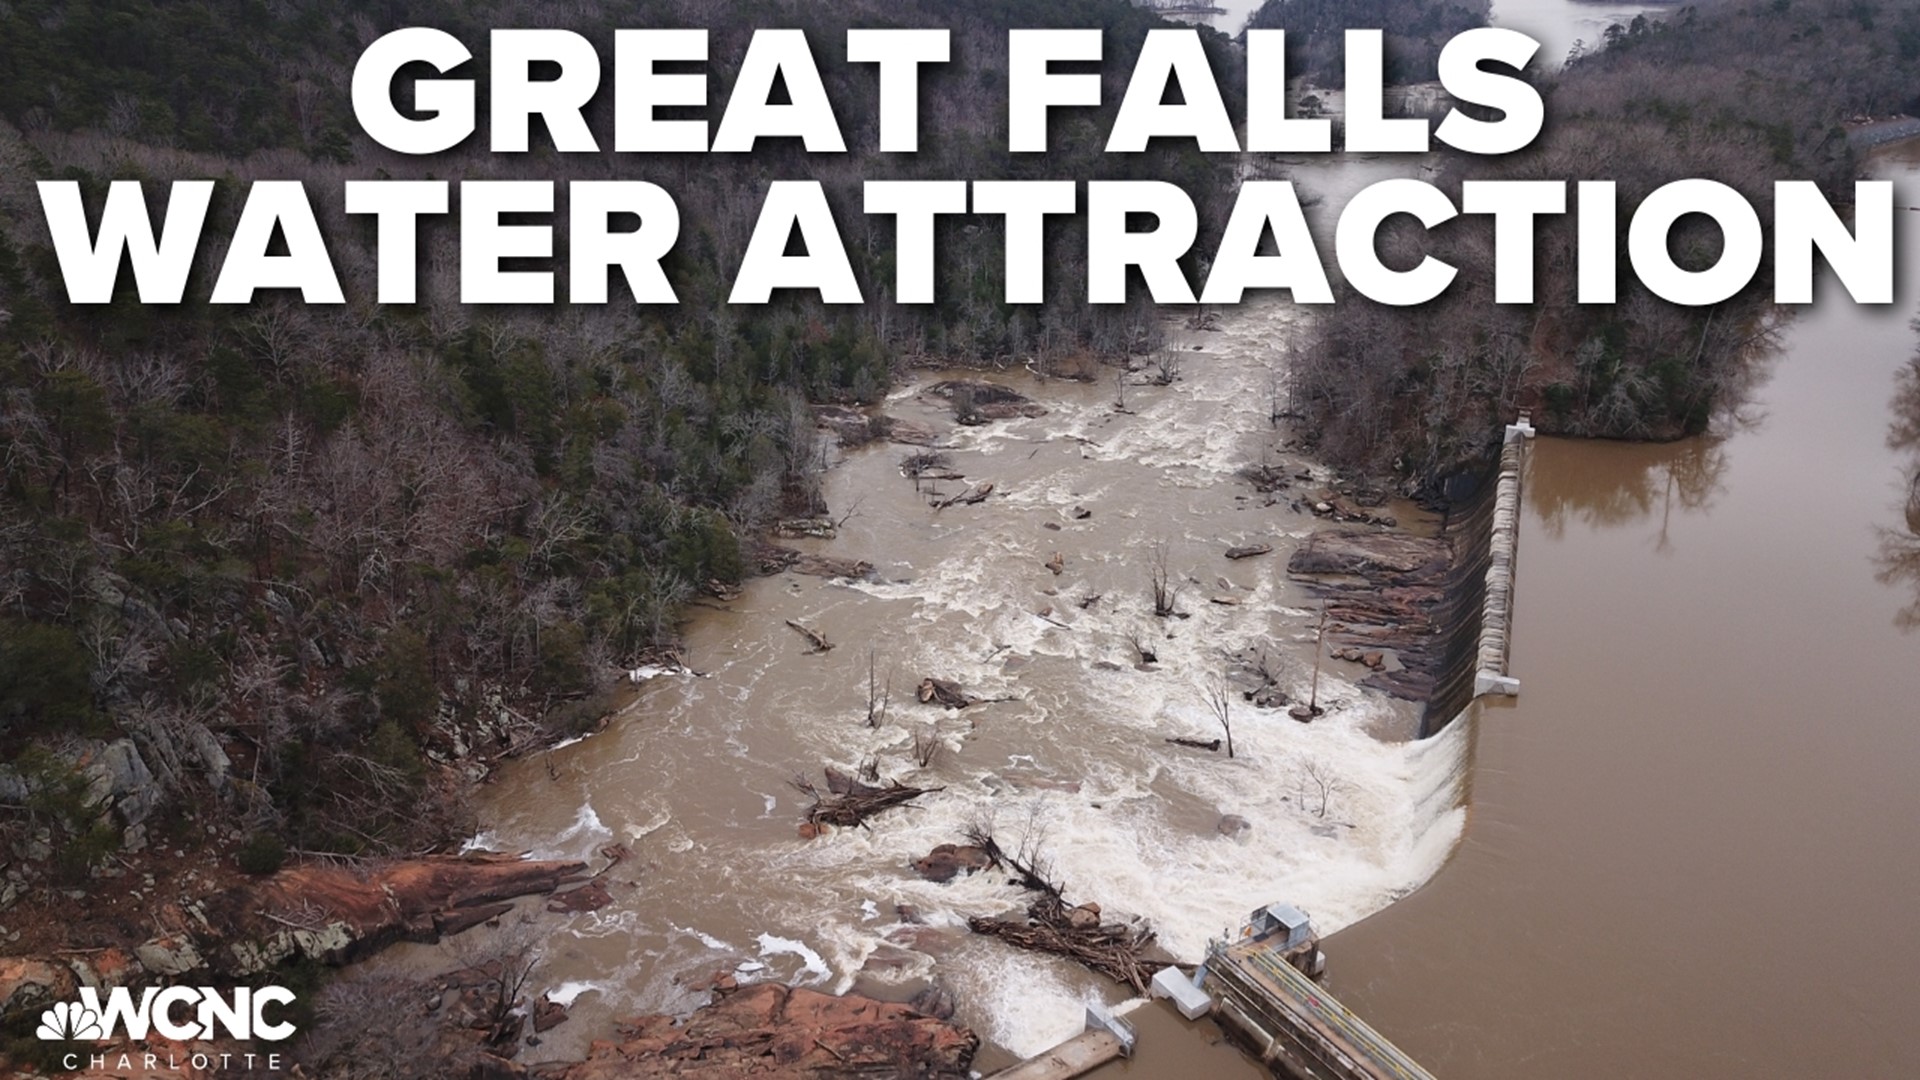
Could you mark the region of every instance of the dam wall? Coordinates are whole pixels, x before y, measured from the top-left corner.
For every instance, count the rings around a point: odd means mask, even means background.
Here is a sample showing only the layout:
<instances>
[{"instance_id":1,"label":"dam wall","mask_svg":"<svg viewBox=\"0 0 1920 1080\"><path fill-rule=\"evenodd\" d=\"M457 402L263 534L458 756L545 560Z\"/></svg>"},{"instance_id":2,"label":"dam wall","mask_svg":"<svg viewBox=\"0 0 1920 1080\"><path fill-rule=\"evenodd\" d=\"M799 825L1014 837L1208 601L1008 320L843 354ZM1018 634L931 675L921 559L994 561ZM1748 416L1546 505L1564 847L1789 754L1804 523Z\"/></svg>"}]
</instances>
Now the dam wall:
<instances>
[{"instance_id":1,"label":"dam wall","mask_svg":"<svg viewBox=\"0 0 1920 1080\"><path fill-rule=\"evenodd\" d=\"M1454 549L1444 599L1432 618L1444 628L1437 678L1421 718L1420 735L1426 738L1446 728L1475 699L1489 694L1516 695L1519 684L1509 671L1514 584L1526 449L1534 431L1526 414L1508 428L1499 454L1492 467L1477 479L1466 478L1471 490L1457 498L1443 526L1443 535Z\"/></svg>"}]
</instances>

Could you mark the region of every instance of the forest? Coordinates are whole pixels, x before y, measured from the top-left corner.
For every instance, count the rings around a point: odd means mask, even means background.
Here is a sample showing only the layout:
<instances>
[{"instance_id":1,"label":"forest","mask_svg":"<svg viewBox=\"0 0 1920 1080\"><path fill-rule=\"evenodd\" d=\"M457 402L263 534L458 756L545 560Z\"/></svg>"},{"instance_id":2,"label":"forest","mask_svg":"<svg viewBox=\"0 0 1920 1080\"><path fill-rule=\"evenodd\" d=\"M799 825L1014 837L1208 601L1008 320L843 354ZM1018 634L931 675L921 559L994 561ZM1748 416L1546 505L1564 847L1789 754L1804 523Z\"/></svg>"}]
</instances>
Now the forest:
<instances>
[{"instance_id":1,"label":"forest","mask_svg":"<svg viewBox=\"0 0 1920 1080\"><path fill-rule=\"evenodd\" d=\"M79 880L131 838L132 816L106 813L89 770L127 744L155 798L217 810L218 834L165 814L144 822L190 849L214 839L252 870L272 869L286 853L403 854L442 847L464 827L460 772L530 739L596 724L618 673L673 637L684 606L755 571L750 542L781 516L821 513L822 446L811 405L874 402L910 363L1028 364L1045 373L1154 347L1160 324L1145 301L1094 309L1083 302L1085 238L1060 221L1045 304L1003 303L999 232L958 216L942 224L940 304L892 304L892 224L858 214L861 179L924 177L1162 179L1194 195L1204 236L1217 236L1232 197L1231 165L1163 141L1144 154L1101 153L1132 60L1157 18L1120 0L862 0L830 5L793 0L629 0L560 6L517 1L16 0L0 9L0 741L0 827L16 849L50 848L58 880ZM348 85L355 58L383 32L404 25L436 26L472 43L482 66L490 26L566 26L609 55L614 27L707 27L717 101L754 27L803 28L817 52L852 153L810 157L794 139L765 140L749 155L560 156L537 138L532 153L501 157L473 148L414 158L385 151L354 124ZM343 213L344 180L452 177L487 179L646 179L679 193L684 227L668 266L682 303L667 310L617 302L598 307L462 306L455 236L422 230L419 304L376 306L375 224ZM248 306L204 303L225 242L203 244L182 305L140 305L124 267L110 305L69 306L32 182L73 179L96 214L111 181L216 177L207 234L229 237L253 180L304 179L350 302L322 308L263 292ZM827 191L868 304L834 309L796 292L752 309L723 303L768 183L817 179ZM1106 107L1055 118L1051 154L1006 153L1006 30L1010 25L1101 27L1106 33ZM954 61L925 77L920 154L879 154L874 66L844 63L846 27L951 26ZM1236 105L1239 87L1225 37L1207 34L1209 59ZM609 130L605 93L588 105L596 130Z\"/></svg>"},{"instance_id":2,"label":"forest","mask_svg":"<svg viewBox=\"0 0 1920 1080\"><path fill-rule=\"evenodd\" d=\"M1537 245L1535 303L1502 306L1492 303L1493 236L1487 222L1466 217L1429 233L1414 229L1382 233L1381 255L1394 266L1411 266L1428 252L1462 269L1459 283L1438 301L1412 310L1388 309L1345 291L1294 355L1293 407L1302 414L1324 459L1357 472L1394 477L1406 492L1439 492L1448 478L1486 458L1502 426L1524 407L1547 432L1604 438L1669 439L1703 431L1719 409L1739 403L1776 318L1770 276L1764 269L1745 290L1719 305L1687 309L1661 300L1627 277L1612 305L1577 305L1576 224L1565 218L1542 224ZM1496 160L1442 152L1436 182L1454 198L1464 180L1585 178L1616 180L1622 221L1653 190L1675 179L1703 177L1729 184L1770 223L1775 180L1813 180L1836 206L1848 201L1858 165L1844 125L1857 118L1884 117L1920 108L1920 7L1869 0L1725 0L1619 26L1540 85L1547 101L1547 130L1529 149ZM1720 250L1719 231L1697 216L1682 221L1669 240L1676 262L1692 270L1713 264Z\"/></svg>"}]
</instances>

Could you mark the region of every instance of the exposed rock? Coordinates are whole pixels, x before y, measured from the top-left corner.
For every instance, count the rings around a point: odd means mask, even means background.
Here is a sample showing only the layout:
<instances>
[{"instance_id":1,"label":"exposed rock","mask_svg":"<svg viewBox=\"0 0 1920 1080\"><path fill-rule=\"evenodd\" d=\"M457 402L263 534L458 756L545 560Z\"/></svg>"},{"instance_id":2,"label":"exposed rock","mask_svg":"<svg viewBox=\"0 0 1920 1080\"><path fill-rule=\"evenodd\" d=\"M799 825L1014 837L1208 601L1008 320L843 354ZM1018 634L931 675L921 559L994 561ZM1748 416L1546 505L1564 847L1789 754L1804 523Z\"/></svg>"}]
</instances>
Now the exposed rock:
<instances>
[{"instance_id":1,"label":"exposed rock","mask_svg":"<svg viewBox=\"0 0 1920 1080\"><path fill-rule=\"evenodd\" d=\"M1092 511L1082 506L1076 505L1070 512L1071 517L1075 520L1084 520L1089 519L1092 515Z\"/></svg>"},{"instance_id":2,"label":"exposed rock","mask_svg":"<svg viewBox=\"0 0 1920 1080\"><path fill-rule=\"evenodd\" d=\"M953 402L957 420L964 424L974 424L1021 417L1033 418L1047 415L1048 410L1015 390L999 384L972 380L947 380L929 387L928 392Z\"/></svg>"},{"instance_id":3,"label":"exposed rock","mask_svg":"<svg viewBox=\"0 0 1920 1080\"><path fill-rule=\"evenodd\" d=\"M751 550L752 564L761 575L772 575L788 571L814 577L865 580L872 576L874 568L870 562L802 552L776 544L761 541L754 544Z\"/></svg>"},{"instance_id":4,"label":"exposed rock","mask_svg":"<svg viewBox=\"0 0 1920 1080\"><path fill-rule=\"evenodd\" d=\"M1243 817L1233 814L1227 814L1222 816L1216 826L1216 830L1220 835L1232 838L1237 837L1251 830L1251 823Z\"/></svg>"},{"instance_id":5,"label":"exposed rock","mask_svg":"<svg viewBox=\"0 0 1920 1080\"><path fill-rule=\"evenodd\" d=\"M820 427L831 432L841 447L858 447L881 439L909 445L928 445L934 440L934 433L926 425L879 414L870 415L854 408L838 405L814 405L815 419Z\"/></svg>"},{"instance_id":6,"label":"exposed rock","mask_svg":"<svg viewBox=\"0 0 1920 1080\"><path fill-rule=\"evenodd\" d=\"M1273 550L1272 545L1264 543L1242 545L1229 548L1225 553L1225 557L1230 560L1238 560L1270 554Z\"/></svg>"},{"instance_id":7,"label":"exposed rock","mask_svg":"<svg viewBox=\"0 0 1920 1080\"><path fill-rule=\"evenodd\" d=\"M1259 494L1269 494L1290 487L1292 479L1281 466L1263 465L1247 465L1239 471L1239 476L1249 482Z\"/></svg>"},{"instance_id":8,"label":"exposed rock","mask_svg":"<svg viewBox=\"0 0 1920 1080\"><path fill-rule=\"evenodd\" d=\"M186 739L194 755L206 769L206 777L217 792L224 792L228 786L231 761L218 740L204 724L192 723L186 728Z\"/></svg>"},{"instance_id":9,"label":"exposed rock","mask_svg":"<svg viewBox=\"0 0 1920 1080\"><path fill-rule=\"evenodd\" d=\"M552 1001L543 993L534 1004L532 1016L532 1023L535 1033L545 1033L568 1019L568 1007Z\"/></svg>"},{"instance_id":10,"label":"exposed rock","mask_svg":"<svg viewBox=\"0 0 1920 1080\"><path fill-rule=\"evenodd\" d=\"M181 975L196 970L204 963L204 959L191 939L178 935L163 935L135 947L134 953L143 968L151 974L163 976Z\"/></svg>"},{"instance_id":11,"label":"exposed rock","mask_svg":"<svg viewBox=\"0 0 1920 1080\"><path fill-rule=\"evenodd\" d=\"M956 682L932 677L927 677L922 680L917 689L917 695L919 702L927 704L937 704L948 708L963 709L975 703Z\"/></svg>"},{"instance_id":12,"label":"exposed rock","mask_svg":"<svg viewBox=\"0 0 1920 1080\"><path fill-rule=\"evenodd\" d=\"M987 868L991 865L991 859L983 848L970 845L941 844L933 849L928 855L913 862L914 870L927 880L939 883L946 883L963 874L971 874Z\"/></svg>"},{"instance_id":13,"label":"exposed rock","mask_svg":"<svg viewBox=\"0 0 1920 1080\"><path fill-rule=\"evenodd\" d=\"M619 1041L595 1041L585 1061L536 1069L543 1080L640 1080L657 1077L763 1077L769 1080L815 1080L830 1076L966 1078L979 1040L964 1027L920 1013L909 1006L854 996L834 997L810 990L763 984L721 994L682 1022L671 1016L644 1016L623 1027Z\"/></svg>"},{"instance_id":14,"label":"exposed rock","mask_svg":"<svg viewBox=\"0 0 1920 1080\"><path fill-rule=\"evenodd\" d=\"M940 1020L951 1020L957 1009L957 1005L952 994L944 988L936 985L927 987L915 994L909 1003L910 1008L922 1015Z\"/></svg>"},{"instance_id":15,"label":"exposed rock","mask_svg":"<svg viewBox=\"0 0 1920 1080\"><path fill-rule=\"evenodd\" d=\"M1399 574L1430 573L1443 569L1453 552L1444 540L1382 532L1360 532L1335 530L1312 534L1295 552L1288 563L1288 572L1301 575L1362 575L1382 573Z\"/></svg>"},{"instance_id":16,"label":"exposed rock","mask_svg":"<svg viewBox=\"0 0 1920 1080\"><path fill-rule=\"evenodd\" d=\"M66 1000L72 996L78 984L75 975L67 966L39 958L15 957L0 957L0 1013L11 1014L20 1010L32 1008L48 1001Z\"/></svg>"},{"instance_id":17,"label":"exposed rock","mask_svg":"<svg viewBox=\"0 0 1920 1080\"><path fill-rule=\"evenodd\" d=\"M798 518L782 520L776 523L773 529L774 535L786 538L834 539L838 533L833 522L825 518Z\"/></svg>"},{"instance_id":18,"label":"exposed rock","mask_svg":"<svg viewBox=\"0 0 1920 1080\"><path fill-rule=\"evenodd\" d=\"M551 913L562 914L573 914L596 911L613 903L613 898L603 883L597 879L582 886L552 895L547 901L546 910Z\"/></svg>"},{"instance_id":19,"label":"exposed rock","mask_svg":"<svg viewBox=\"0 0 1920 1080\"><path fill-rule=\"evenodd\" d=\"M103 810L111 810L127 825L141 824L160 802L161 788L130 739L123 738L83 753L75 763L76 769L88 784L87 805Z\"/></svg>"},{"instance_id":20,"label":"exposed rock","mask_svg":"<svg viewBox=\"0 0 1920 1080\"><path fill-rule=\"evenodd\" d=\"M100 990L133 984L142 973L143 969L135 957L127 951L119 948L107 948L70 957L67 962L79 984Z\"/></svg>"}]
</instances>

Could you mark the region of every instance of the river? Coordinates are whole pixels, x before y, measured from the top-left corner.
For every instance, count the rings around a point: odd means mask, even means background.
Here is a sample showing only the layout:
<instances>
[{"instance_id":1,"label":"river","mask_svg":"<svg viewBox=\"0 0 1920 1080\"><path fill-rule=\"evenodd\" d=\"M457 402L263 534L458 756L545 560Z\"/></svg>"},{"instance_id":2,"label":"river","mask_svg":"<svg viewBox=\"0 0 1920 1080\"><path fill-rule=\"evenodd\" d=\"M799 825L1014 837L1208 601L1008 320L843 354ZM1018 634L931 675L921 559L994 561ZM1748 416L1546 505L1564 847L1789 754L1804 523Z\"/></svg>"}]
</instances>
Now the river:
<instances>
[{"instance_id":1,"label":"river","mask_svg":"<svg viewBox=\"0 0 1920 1080\"><path fill-rule=\"evenodd\" d=\"M1513 664L1524 691L1513 705L1476 711L1431 740L1409 741L1414 709L1356 688L1357 665L1330 662L1321 691L1330 715L1308 726L1245 706L1235 712L1233 760L1163 741L1218 733L1204 696L1227 651L1264 645L1301 690L1313 657L1313 603L1284 573L1284 554L1319 522L1255 494L1235 473L1260 460L1312 472L1267 421L1301 311L1269 301L1234 309L1209 331L1169 324L1183 378L1167 387L1068 383L1014 371L994 376L1047 406L1048 416L959 428L919 375L893 392L885 411L938 429L954 469L998 487L985 504L934 511L899 467L909 448L884 444L843 454L827 479L840 536L799 546L875 563L877 580L853 584L791 574L753 581L735 601L698 608L685 629L692 675L651 678L604 733L507 768L482 793L483 844L593 860L607 843L631 847L603 911L533 921L545 944L534 984L574 1007L527 1059L576 1058L621 1017L694 1008L714 971L900 997L935 981L986 1040L983 1068L1039 1051L1078 1030L1083 1005L1125 996L1079 969L968 934L964 919L1018 907L1022 896L996 874L926 883L909 862L988 819L1005 842L1037 834L1070 898L1151 923L1169 952L1189 960L1255 905L1286 898L1330 930L1331 988L1442 1077L1917 1075L1920 1053L1896 1034L1920 998L1904 908L1920 877L1916 640L1895 627L1912 589L1876 580L1900 518L1903 460L1886 445L1894 372L1914 350L1911 293L1891 312L1866 312L1834 297L1788 324L1756 400L1711 437L1659 447L1539 441L1527 479ZM807 802L787 781L873 760L881 776L940 789L859 829L804 841L796 830ZM1265 1075L1198 1026L1155 1006L1131 1012L1144 1033L1141 1057L1108 1071L1150 1078ZM1325 224L1348 191L1409 168L1405 161L1341 158L1295 165ZM1609 9L1541 1L1495 11L1550 42L1575 38ZM955 712L914 702L913 686L931 674L998 701ZM1189 619L1153 618L1146 583L1162 544ZM869 657L893 693L886 724L866 726ZM444 967L444 954L409 946L384 963ZM1276 556L1232 564L1227 546L1272 541ZM818 628L838 647L813 655L787 620ZM1883 155L1880 168L1912 184L1909 159ZM1152 644L1160 663L1136 666L1132 638ZM928 766L915 761L915 738L944 748ZM1252 825L1233 837L1218 829L1227 814ZM1336 777L1329 800L1313 790L1312 775Z\"/></svg>"},{"instance_id":2,"label":"river","mask_svg":"<svg viewBox=\"0 0 1920 1080\"><path fill-rule=\"evenodd\" d=\"M1285 344L1304 313L1272 301L1235 310L1212 331L1168 324L1182 376L1170 386L1101 383L1044 382L1019 369L993 376L1044 403L1048 415L963 428L929 387L940 374L915 375L889 397L887 413L937 429L952 468L997 489L986 503L935 510L900 465L913 447L880 444L845 453L826 478L839 536L797 546L874 563L874 580L854 583L790 574L751 581L735 601L698 608L685 629L687 662L703 676L660 674L604 733L505 769L483 791L484 844L589 860L616 841L635 855L613 873L615 905L551 926L539 981L575 1005L575 1019L543 1040L535 1059L578 1056L589 1039L636 1012L689 1010L714 971L898 997L937 981L989 1043L984 1064L1036 1053L1079 1031L1087 1002L1119 1003L1125 995L1076 967L971 935L964 920L1020 907L1023 895L996 873L931 884L908 864L985 819L1009 848L1034 835L1071 898L1149 922L1172 955L1191 960L1253 908L1282 896L1308 907L1328 930L1372 914L1430 878L1460 839L1466 731L1413 742L1418 707L1355 688L1359 664L1329 662L1319 692L1330 713L1310 725L1241 703L1233 716L1234 757L1174 746L1167 738L1221 735L1205 696L1233 650L1265 648L1288 689L1304 698L1311 682L1317 607L1284 572L1286 552L1319 524L1310 511L1270 504L1235 473L1261 460L1309 473L1318 467L1289 453L1270 421ZM805 840L796 831L809 801L788 781L872 760L880 776L936 790L862 828ZM1330 202L1405 167L1387 158L1328 165L1306 186ZM956 712L914 700L925 676L954 680L989 702ZM1154 618L1148 580L1162 545L1185 618ZM866 726L869 661L893 692L885 724ZM1276 555L1231 563L1229 546L1272 542ZM822 632L836 648L815 654L789 620ZM943 746L928 766L916 761L915 739ZM1139 666L1133 640L1149 644L1159 663ZM1220 832L1227 814L1251 823L1235 837ZM1417 508L1393 508L1410 527L1422 527Z\"/></svg>"}]
</instances>

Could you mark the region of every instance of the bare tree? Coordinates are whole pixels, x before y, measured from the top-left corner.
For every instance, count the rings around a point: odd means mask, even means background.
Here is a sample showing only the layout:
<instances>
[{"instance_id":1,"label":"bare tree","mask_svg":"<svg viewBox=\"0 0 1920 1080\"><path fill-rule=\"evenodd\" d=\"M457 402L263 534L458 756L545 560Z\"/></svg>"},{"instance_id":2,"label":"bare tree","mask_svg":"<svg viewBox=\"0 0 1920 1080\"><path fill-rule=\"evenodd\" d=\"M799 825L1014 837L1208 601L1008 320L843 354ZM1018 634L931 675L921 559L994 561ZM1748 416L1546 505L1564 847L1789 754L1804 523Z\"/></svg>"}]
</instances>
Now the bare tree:
<instances>
[{"instance_id":1,"label":"bare tree","mask_svg":"<svg viewBox=\"0 0 1920 1080\"><path fill-rule=\"evenodd\" d=\"M883 685L878 678L876 651L870 647L868 657L868 688L866 722L868 727L877 729L885 724L890 705L892 677L893 672L891 666Z\"/></svg>"},{"instance_id":2,"label":"bare tree","mask_svg":"<svg viewBox=\"0 0 1920 1080\"><path fill-rule=\"evenodd\" d=\"M1162 539L1154 545L1150 570L1151 597L1154 615L1164 618L1177 614L1176 607L1178 589L1172 582L1168 568L1168 542Z\"/></svg>"},{"instance_id":3,"label":"bare tree","mask_svg":"<svg viewBox=\"0 0 1920 1080\"><path fill-rule=\"evenodd\" d=\"M426 1080L455 1071L438 1046L439 1028L427 1016L434 995L430 987L409 979L392 976L345 977L329 980L314 1002L316 1023L303 1032L294 1056L311 1074L344 1080Z\"/></svg>"},{"instance_id":4,"label":"bare tree","mask_svg":"<svg viewBox=\"0 0 1920 1080\"><path fill-rule=\"evenodd\" d=\"M455 950L468 971L481 977L471 1002L478 1008L477 1023L484 1029L486 1042L492 1046L504 1046L517 1040L524 1021L525 989L541 959L530 927L521 926L490 939L457 939Z\"/></svg>"},{"instance_id":5,"label":"bare tree","mask_svg":"<svg viewBox=\"0 0 1920 1080\"><path fill-rule=\"evenodd\" d=\"M1231 691L1225 677L1216 675L1210 680L1206 689L1206 698L1208 706L1225 734L1227 754L1231 760L1234 756L1234 749L1231 716Z\"/></svg>"},{"instance_id":6,"label":"bare tree","mask_svg":"<svg viewBox=\"0 0 1920 1080\"><path fill-rule=\"evenodd\" d=\"M1345 790L1346 784L1337 777L1326 763L1317 758L1310 758L1305 760L1296 776L1302 809L1312 813L1317 818L1325 819L1333 798Z\"/></svg>"},{"instance_id":7,"label":"bare tree","mask_svg":"<svg viewBox=\"0 0 1920 1080\"><path fill-rule=\"evenodd\" d=\"M913 735L913 751L914 759L921 768L930 768L941 755L945 746L939 736L937 728L927 727L915 731Z\"/></svg>"}]
</instances>

